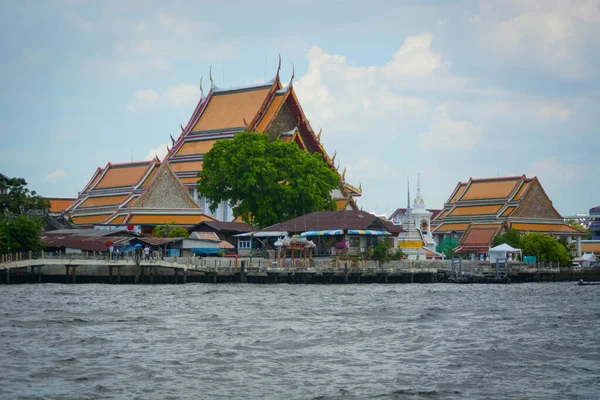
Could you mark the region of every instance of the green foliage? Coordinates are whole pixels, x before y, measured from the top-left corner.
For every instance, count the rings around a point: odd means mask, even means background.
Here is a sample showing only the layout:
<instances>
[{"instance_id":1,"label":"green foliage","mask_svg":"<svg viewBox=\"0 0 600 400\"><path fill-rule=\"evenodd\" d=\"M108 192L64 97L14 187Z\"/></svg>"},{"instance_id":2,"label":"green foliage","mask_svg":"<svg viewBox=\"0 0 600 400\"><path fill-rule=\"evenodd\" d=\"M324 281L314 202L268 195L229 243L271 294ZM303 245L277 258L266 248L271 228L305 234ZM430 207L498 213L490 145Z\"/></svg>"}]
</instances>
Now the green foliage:
<instances>
[{"instance_id":1,"label":"green foliage","mask_svg":"<svg viewBox=\"0 0 600 400\"><path fill-rule=\"evenodd\" d=\"M29 252L27 251L37 252L42 251L44 246L41 240L42 222L39 218L33 218L21 215L11 220L7 218L0 220L0 254L5 254L9 253L8 244L10 238L10 253Z\"/></svg>"},{"instance_id":2,"label":"green foliage","mask_svg":"<svg viewBox=\"0 0 600 400\"><path fill-rule=\"evenodd\" d=\"M590 240L592 237L592 232L579 223L574 220L567 220L566 223L570 226L582 232L586 232L586 236L582 237L583 240Z\"/></svg>"},{"instance_id":3,"label":"green foliage","mask_svg":"<svg viewBox=\"0 0 600 400\"><path fill-rule=\"evenodd\" d=\"M514 229L510 229L505 231L502 235L495 237L493 242L493 246L497 246L505 243L515 248L520 248L521 244L521 231Z\"/></svg>"},{"instance_id":4,"label":"green foliage","mask_svg":"<svg viewBox=\"0 0 600 400\"><path fill-rule=\"evenodd\" d=\"M406 255L401 249L397 249L396 251L391 254L390 255L390 259L393 260L401 260L401 259L406 257Z\"/></svg>"},{"instance_id":5,"label":"green foliage","mask_svg":"<svg viewBox=\"0 0 600 400\"><path fill-rule=\"evenodd\" d=\"M318 153L311 155L301 149L294 143L286 144L278 140L269 143L267 135L246 132L238 134L233 140L218 141L209 152L204 155L203 169L199 174L198 191L211 202L210 208L214 212L220 202L226 201L233 205L233 215L254 226L265 227L313 211L334 210L336 206L329 192L339 186L339 177L327 166Z\"/></svg>"},{"instance_id":6,"label":"green foliage","mask_svg":"<svg viewBox=\"0 0 600 400\"><path fill-rule=\"evenodd\" d=\"M160 226L156 227L153 234L153 237L158 237L181 238L186 238L190 236L186 229L179 227L174 227L170 224Z\"/></svg>"},{"instance_id":7,"label":"green foliage","mask_svg":"<svg viewBox=\"0 0 600 400\"><path fill-rule=\"evenodd\" d=\"M556 239L549 235L536 233L532 233L526 235L521 238L521 246L524 256L536 256L540 262L558 262L562 266L570 266L572 259L567 250L568 249Z\"/></svg>"},{"instance_id":8,"label":"green foliage","mask_svg":"<svg viewBox=\"0 0 600 400\"><path fill-rule=\"evenodd\" d=\"M381 241L371 249L373 250L372 259L377 260L381 263L384 263L390 259L389 247L388 246L386 242L382 241Z\"/></svg>"},{"instance_id":9,"label":"green foliage","mask_svg":"<svg viewBox=\"0 0 600 400\"><path fill-rule=\"evenodd\" d=\"M8 193L4 194L0 194L0 213L8 212L17 215L30 210L49 210L50 204L48 200L44 199L34 191L30 192L27 187L27 182L21 178L11 178L6 183L0 179L0 193L1 193L8 189Z\"/></svg>"}]
</instances>

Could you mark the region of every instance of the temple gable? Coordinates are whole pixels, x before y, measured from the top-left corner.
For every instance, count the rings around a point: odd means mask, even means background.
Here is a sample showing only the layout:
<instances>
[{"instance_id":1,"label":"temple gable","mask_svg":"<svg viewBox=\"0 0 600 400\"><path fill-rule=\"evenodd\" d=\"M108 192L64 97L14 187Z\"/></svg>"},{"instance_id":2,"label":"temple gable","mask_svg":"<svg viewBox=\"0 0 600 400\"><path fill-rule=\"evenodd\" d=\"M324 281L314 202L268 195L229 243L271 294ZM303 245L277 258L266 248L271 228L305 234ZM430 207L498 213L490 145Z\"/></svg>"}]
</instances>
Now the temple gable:
<instances>
[{"instance_id":1,"label":"temple gable","mask_svg":"<svg viewBox=\"0 0 600 400\"><path fill-rule=\"evenodd\" d=\"M268 136L270 141L276 140L282 133L291 131L298 125L288 107L285 103L281 108L274 120L266 132Z\"/></svg>"},{"instance_id":2,"label":"temple gable","mask_svg":"<svg viewBox=\"0 0 600 400\"><path fill-rule=\"evenodd\" d=\"M163 163L158 171L146 188L142 194L133 205L134 208L159 209L198 209L199 207L182 184L178 179L168 164L169 163Z\"/></svg>"},{"instance_id":3,"label":"temple gable","mask_svg":"<svg viewBox=\"0 0 600 400\"><path fill-rule=\"evenodd\" d=\"M510 216L514 218L522 217L529 218L541 218L562 220L561 216L554 208L551 201L546 194L538 180L536 178L531 184L524 197L515 211Z\"/></svg>"}]
</instances>

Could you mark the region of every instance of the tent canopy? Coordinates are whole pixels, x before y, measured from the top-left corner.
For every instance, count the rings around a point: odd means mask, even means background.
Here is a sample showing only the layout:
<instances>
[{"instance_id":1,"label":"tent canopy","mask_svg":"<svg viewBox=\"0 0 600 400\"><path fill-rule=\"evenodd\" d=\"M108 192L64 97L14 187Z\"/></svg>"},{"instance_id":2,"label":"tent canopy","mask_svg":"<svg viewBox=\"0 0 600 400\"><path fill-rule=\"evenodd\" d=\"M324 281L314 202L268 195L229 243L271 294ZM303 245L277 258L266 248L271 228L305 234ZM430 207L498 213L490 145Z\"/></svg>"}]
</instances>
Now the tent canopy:
<instances>
[{"instance_id":1,"label":"tent canopy","mask_svg":"<svg viewBox=\"0 0 600 400\"><path fill-rule=\"evenodd\" d=\"M518 249L511 246L505 243L500 245L490 248L490 252L494 251L495 252L521 252L521 249Z\"/></svg>"}]
</instances>

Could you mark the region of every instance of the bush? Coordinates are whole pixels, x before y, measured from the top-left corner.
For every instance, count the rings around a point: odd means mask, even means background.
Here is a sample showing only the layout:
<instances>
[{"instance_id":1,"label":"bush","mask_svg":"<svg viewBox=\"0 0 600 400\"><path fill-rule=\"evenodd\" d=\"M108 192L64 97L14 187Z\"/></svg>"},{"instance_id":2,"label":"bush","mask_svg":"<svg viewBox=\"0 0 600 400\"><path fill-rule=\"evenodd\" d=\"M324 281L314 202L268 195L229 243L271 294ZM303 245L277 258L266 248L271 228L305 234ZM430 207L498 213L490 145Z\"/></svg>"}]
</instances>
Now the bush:
<instances>
[{"instance_id":1,"label":"bush","mask_svg":"<svg viewBox=\"0 0 600 400\"><path fill-rule=\"evenodd\" d=\"M389 248L386 242L378 242L376 246L373 247L373 253L372 257L374 260L378 260L380 263L384 263L390 259Z\"/></svg>"}]
</instances>

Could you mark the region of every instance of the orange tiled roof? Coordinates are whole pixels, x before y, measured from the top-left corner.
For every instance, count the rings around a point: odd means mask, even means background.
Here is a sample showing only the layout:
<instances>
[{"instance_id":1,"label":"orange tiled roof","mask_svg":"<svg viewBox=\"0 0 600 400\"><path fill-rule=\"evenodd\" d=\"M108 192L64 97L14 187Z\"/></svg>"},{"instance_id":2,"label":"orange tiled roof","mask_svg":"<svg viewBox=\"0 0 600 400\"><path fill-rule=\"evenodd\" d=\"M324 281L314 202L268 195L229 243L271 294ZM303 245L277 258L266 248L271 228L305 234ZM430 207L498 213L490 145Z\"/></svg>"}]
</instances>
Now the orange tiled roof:
<instances>
[{"instance_id":1,"label":"orange tiled roof","mask_svg":"<svg viewBox=\"0 0 600 400\"><path fill-rule=\"evenodd\" d=\"M520 182L522 178L512 178L514 179L502 180L492 180L472 181L467 190L459 200L472 200L495 199L501 199L506 198L511 194L518 182Z\"/></svg>"},{"instance_id":2,"label":"orange tiled roof","mask_svg":"<svg viewBox=\"0 0 600 400\"><path fill-rule=\"evenodd\" d=\"M455 207L448 215L448 217L460 216L481 215L495 215L502 206L503 205L487 205L485 206L481 206L459 207Z\"/></svg>"},{"instance_id":3,"label":"orange tiled roof","mask_svg":"<svg viewBox=\"0 0 600 400\"><path fill-rule=\"evenodd\" d=\"M521 231L528 232L560 233L566 233L579 234L584 235L584 233L566 224L561 224L521 223L512 223L511 228Z\"/></svg>"},{"instance_id":4,"label":"orange tiled roof","mask_svg":"<svg viewBox=\"0 0 600 400\"><path fill-rule=\"evenodd\" d=\"M513 200L517 201L518 199L519 201L529 186L530 184L530 182L525 181L514 197Z\"/></svg>"},{"instance_id":5,"label":"orange tiled roof","mask_svg":"<svg viewBox=\"0 0 600 400\"><path fill-rule=\"evenodd\" d=\"M73 223L77 225L102 223L112 214L101 214L103 215L83 216L74 216L72 217L73 221Z\"/></svg>"},{"instance_id":6,"label":"orange tiled roof","mask_svg":"<svg viewBox=\"0 0 600 400\"><path fill-rule=\"evenodd\" d=\"M465 231L469 225L468 223L453 224L449 223L443 223L432 231L436 233L445 232L455 231L460 232Z\"/></svg>"},{"instance_id":7,"label":"orange tiled roof","mask_svg":"<svg viewBox=\"0 0 600 400\"><path fill-rule=\"evenodd\" d=\"M501 215L502 217L506 217L510 215L516 208L516 206L510 206L506 208Z\"/></svg>"},{"instance_id":8,"label":"orange tiled roof","mask_svg":"<svg viewBox=\"0 0 600 400\"><path fill-rule=\"evenodd\" d=\"M159 225L164 224L187 225L193 225L198 224L204 221L213 221L214 219L202 214L197 214L193 215L187 214L167 215L161 214L162 215L148 214L140 214L138 215L134 215L129 219L128 224L150 224Z\"/></svg>"},{"instance_id":9,"label":"orange tiled roof","mask_svg":"<svg viewBox=\"0 0 600 400\"><path fill-rule=\"evenodd\" d=\"M84 208L106 206L113 206L121 204L121 202L125 200L129 195L123 195L119 196L115 196L93 197L89 197L77 208Z\"/></svg>"},{"instance_id":10,"label":"orange tiled roof","mask_svg":"<svg viewBox=\"0 0 600 400\"><path fill-rule=\"evenodd\" d=\"M254 118L265 99L271 88L262 86L260 89L236 91L221 93L217 92L212 95L206 108L198 121L192 130L195 132L201 131L223 129L244 127L244 118L248 123Z\"/></svg>"},{"instance_id":11,"label":"orange tiled roof","mask_svg":"<svg viewBox=\"0 0 600 400\"><path fill-rule=\"evenodd\" d=\"M120 187L134 186L139 183L146 173L151 162L141 164L131 164L120 166L109 166L109 168L100 181L94 188L95 189L115 188Z\"/></svg>"},{"instance_id":12,"label":"orange tiled roof","mask_svg":"<svg viewBox=\"0 0 600 400\"><path fill-rule=\"evenodd\" d=\"M583 253L591 253L600 254L600 242L596 243L582 243L581 245L581 249Z\"/></svg>"},{"instance_id":13,"label":"orange tiled roof","mask_svg":"<svg viewBox=\"0 0 600 400\"><path fill-rule=\"evenodd\" d=\"M194 172L203 170L202 169L203 165L203 161L191 161L189 162L170 162L171 167L174 172L188 172L192 171Z\"/></svg>"},{"instance_id":14,"label":"orange tiled roof","mask_svg":"<svg viewBox=\"0 0 600 400\"><path fill-rule=\"evenodd\" d=\"M338 211L343 210L345 210L349 202L349 199L342 199L338 200L335 200L336 206Z\"/></svg>"},{"instance_id":15,"label":"orange tiled roof","mask_svg":"<svg viewBox=\"0 0 600 400\"><path fill-rule=\"evenodd\" d=\"M50 198L46 199L49 200L50 204L50 210L48 210L52 213L59 213L66 210L69 206L71 206L76 199L69 199Z\"/></svg>"},{"instance_id":16,"label":"orange tiled roof","mask_svg":"<svg viewBox=\"0 0 600 400\"><path fill-rule=\"evenodd\" d=\"M490 245L494 237L498 231L500 227L498 226L494 228L480 228L471 226L467 232L463 236L460 241L459 246L481 246Z\"/></svg>"},{"instance_id":17,"label":"orange tiled roof","mask_svg":"<svg viewBox=\"0 0 600 400\"><path fill-rule=\"evenodd\" d=\"M179 178L183 185L190 185L197 184L199 178L197 177L191 177L189 178Z\"/></svg>"},{"instance_id":18,"label":"orange tiled roof","mask_svg":"<svg viewBox=\"0 0 600 400\"><path fill-rule=\"evenodd\" d=\"M455 195L450 199L449 204L452 204L462 195L466 188L467 184L465 183L459 183L458 185L458 189L455 189L456 191Z\"/></svg>"},{"instance_id":19,"label":"orange tiled roof","mask_svg":"<svg viewBox=\"0 0 600 400\"><path fill-rule=\"evenodd\" d=\"M124 221L127 217L127 215L120 215L118 216L108 223L110 225L123 225Z\"/></svg>"},{"instance_id":20,"label":"orange tiled roof","mask_svg":"<svg viewBox=\"0 0 600 400\"><path fill-rule=\"evenodd\" d=\"M141 187L144 187L149 183L156 173L158 169L159 165L156 166L156 167L152 169L152 170L142 184Z\"/></svg>"},{"instance_id":21,"label":"orange tiled roof","mask_svg":"<svg viewBox=\"0 0 600 400\"><path fill-rule=\"evenodd\" d=\"M177 151L176 156L192 155L203 154L207 153L213 146L218 140L207 140L205 141L191 141L185 142L181 148Z\"/></svg>"},{"instance_id":22,"label":"orange tiled roof","mask_svg":"<svg viewBox=\"0 0 600 400\"><path fill-rule=\"evenodd\" d=\"M259 124L257 125L255 130L258 132L263 133L269 123L277 111L280 107L286 97L286 94L280 94L275 96L261 120Z\"/></svg>"}]
</instances>

